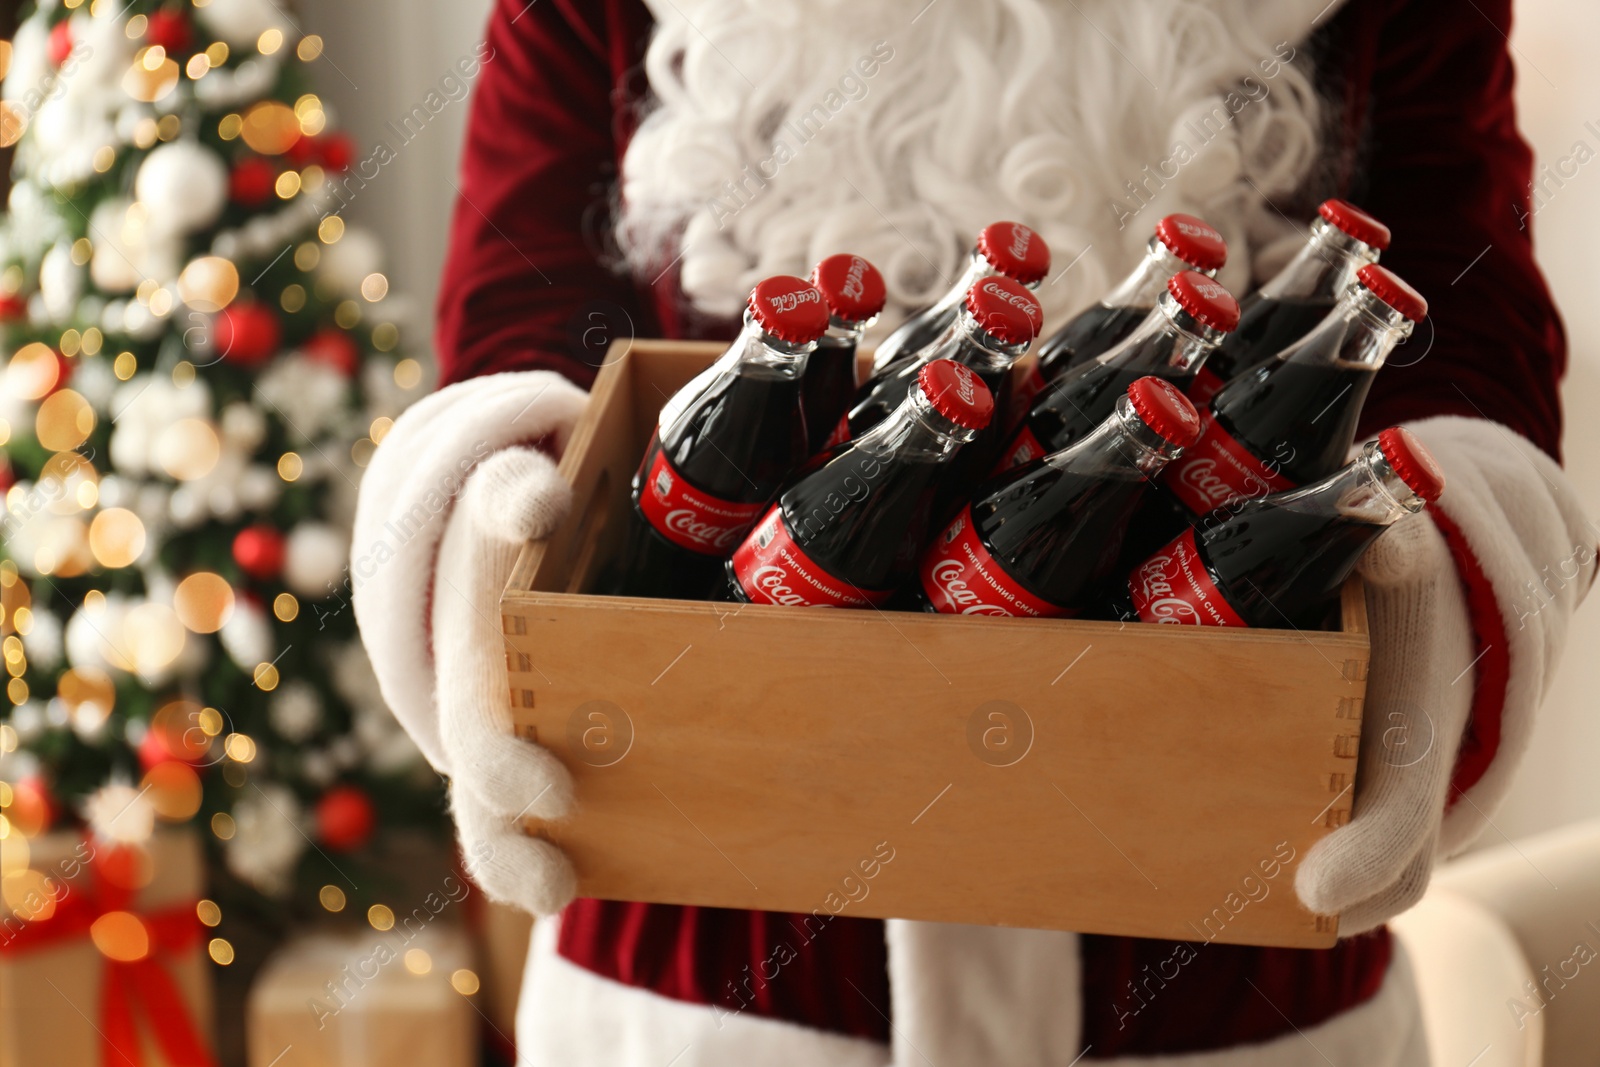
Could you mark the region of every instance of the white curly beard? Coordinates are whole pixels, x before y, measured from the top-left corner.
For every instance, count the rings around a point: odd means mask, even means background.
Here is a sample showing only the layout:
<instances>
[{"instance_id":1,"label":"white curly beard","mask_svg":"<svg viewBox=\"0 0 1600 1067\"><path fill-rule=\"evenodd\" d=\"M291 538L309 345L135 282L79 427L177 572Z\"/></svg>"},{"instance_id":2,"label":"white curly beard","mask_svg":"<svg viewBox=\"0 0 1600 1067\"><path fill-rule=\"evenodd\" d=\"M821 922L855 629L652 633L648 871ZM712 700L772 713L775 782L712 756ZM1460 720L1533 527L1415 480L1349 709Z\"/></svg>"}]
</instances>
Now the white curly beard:
<instances>
[{"instance_id":1,"label":"white curly beard","mask_svg":"<svg viewBox=\"0 0 1600 1067\"><path fill-rule=\"evenodd\" d=\"M1295 230L1267 201L1295 190L1318 156L1320 117L1307 57L1289 62L1314 23L1333 8L1319 0L1001 0L989 4L962 0L648 0L659 22L646 59L652 107L625 154L617 235L633 275L649 282L677 263L685 298L703 313L734 315L757 280L775 273L802 273L825 255L848 250L877 263L888 281L887 326L938 297L958 275L977 232L990 221L1012 219L1033 226L1051 245L1055 265L1040 291L1049 324L1099 298L1141 253L1160 215L1179 210L1199 214L1221 230L1232 250L1222 281L1241 291L1259 254Z\"/></svg>"}]
</instances>

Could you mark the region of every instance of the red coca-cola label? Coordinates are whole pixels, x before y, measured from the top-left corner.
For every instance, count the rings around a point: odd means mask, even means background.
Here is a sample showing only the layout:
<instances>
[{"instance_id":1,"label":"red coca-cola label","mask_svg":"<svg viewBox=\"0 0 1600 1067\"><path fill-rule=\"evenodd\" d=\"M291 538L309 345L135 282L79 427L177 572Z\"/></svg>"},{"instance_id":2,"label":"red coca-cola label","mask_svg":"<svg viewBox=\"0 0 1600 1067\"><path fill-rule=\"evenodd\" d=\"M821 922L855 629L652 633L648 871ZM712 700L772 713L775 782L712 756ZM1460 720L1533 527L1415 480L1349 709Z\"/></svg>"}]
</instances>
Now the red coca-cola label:
<instances>
[{"instance_id":1,"label":"red coca-cola label","mask_svg":"<svg viewBox=\"0 0 1600 1067\"><path fill-rule=\"evenodd\" d=\"M1026 424L1023 424L1002 454L991 474L996 475L1023 465L1045 454L1046 450Z\"/></svg>"},{"instance_id":2,"label":"red coca-cola label","mask_svg":"<svg viewBox=\"0 0 1600 1067\"><path fill-rule=\"evenodd\" d=\"M1178 459L1167 466L1162 475L1164 485L1195 515L1203 515L1218 507L1236 500L1257 498L1296 487L1295 483L1282 475L1276 466L1260 459L1223 428L1214 417L1204 413L1199 437Z\"/></svg>"},{"instance_id":3,"label":"red coca-cola label","mask_svg":"<svg viewBox=\"0 0 1600 1067\"><path fill-rule=\"evenodd\" d=\"M660 534L681 547L704 555L723 556L732 550L766 505L765 501L748 503L725 500L706 493L689 484L668 461L665 449L657 449L638 497L638 506L645 517Z\"/></svg>"},{"instance_id":4,"label":"red coca-cola label","mask_svg":"<svg viewBox=\"0 0 1600 1067\"><path fill-rule=\"evenodd\" d=\"M880 605L892 595L893 590L862 590L835 577L809 557L791 536L779 506L774 506L732 555L733 574L751 603L807 607L865 608Z\"/></svg>"},{"instance_id":5,"label":"red coca-cola label","mask_svg":"<svg viewBox=\"0 0 1600 1067\"><path fill-rule=\"evenodd\" d=\"M1076 613L1033 596L1009 575L987 550L978 536L968 507L927 549L918 567L923 590L937 611L948 614L979 615L1034 618L1067 616Z\"/></svg>"},{"instance_id":6,"label":"red coca-cola label","mask_svg":"<svg viewBox=\"0 0 1600 1067\"><path fill-rule=\"evenodd\" d=\"M1197 408L1203 410L1212 398L1221 388L1226 381L1211 371L1208 367L1202 365L1186 393Z\"/></svg>"},{"instance_id":7,"label":"red coca-cola label","mask_svg":"<svg viewBox=\"0 0 1600 1067\"><path fill-rule=\"evenodd\" d=\"M1180 625L1247 626L1246 621L1234 610L1208 574L1195 542L1194 532L1191 528L1135 569L1129 577L1129 589L1135 610L1142 622Z\"/></svg>"}]
</instances>

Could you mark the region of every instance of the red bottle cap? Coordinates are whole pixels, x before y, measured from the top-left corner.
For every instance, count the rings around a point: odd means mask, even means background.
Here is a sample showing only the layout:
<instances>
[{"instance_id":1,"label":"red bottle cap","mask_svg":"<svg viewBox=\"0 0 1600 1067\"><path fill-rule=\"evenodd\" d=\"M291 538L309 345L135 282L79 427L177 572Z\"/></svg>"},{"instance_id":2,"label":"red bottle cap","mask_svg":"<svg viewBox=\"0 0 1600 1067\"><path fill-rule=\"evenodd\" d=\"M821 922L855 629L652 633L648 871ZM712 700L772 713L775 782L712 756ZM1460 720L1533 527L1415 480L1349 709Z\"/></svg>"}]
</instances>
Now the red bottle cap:
<instances>
[{"instance_id":1,"label":"red bottle cap","mask_svg":"<svg viewBox=\"0 0 1600 1067\"><path fill-rule=\"evenodd\" d=\"M1030 344L1042 328L1042 310L1036 298L1019 283L1004 275L980 280L972 285L967 294L966 308L983 330L1004 344L1012 346Z\"/></svg>"},{"instance_id":2,"label":"red bottle cap","mask_svg":"<svg viewBox=\"0 0 1600 1067\"><path fill-rule=\"evenodd\" d=\"M978 236L977 249L998 272L1027 286L1040 281L1048 273L1051 259L1047 244L1035 231L1018 223L1002 221L990 224Z\"/></svg>"},{"instance_id":3,"label":"red bottle cap","mask_svg":"<svg viewBox=\"0 0 1600 1067\"><path fill-rule=\"evenodd\" d=\"M1381 252L1387 249L1391 236L1389 228L1371 215L1345 200L1332 198L1323 202L1318 209L1319 215L1331 225L1357 240Z\"/></svg>"},{"instance_id":4,"label":"red bottle cap","mask_svg":"<svg viewBox=\"0 0 1600 1067\"><path fill-rule=\"evenodd\" d=\"M1402 427L1392 427L1381 432L1378 437L1379 448L1391 467L1404 483L1428 503L1436 501L1444 490L1445 478L1442 470L1431 453L1414 434Z\"/></svg>"},{"instance_id":5,"label":"red bottle cap","mask_svg":"<svg viewBox=\"0 0 1600 1067\"><path fill-rule=\"evenodd\" d=\"M1195 271L1182 271L1169 278L1167 288L1180 307L1203 325L1225 333L1233 332L1238 326L1240 311L1238 303L1225 287L1215 280Z\"/></svg>"},{"instance_id":6,"label":"red bottle cap","mask_svg":"<svg viewBox=\"0 0 1600 1067\"><path fill-rule=\"evenodd\" d=\"M925 364L918 373L918 385L936 411L957 425L967 429L980 430L988 425L994 413L994 401L992 393L980 377L968 367L948 359L938 359Z\"/></svg>"},{"instance_id":7,"label":"red bottle cap","mask_svg":"<svg viewBox=\"0 0 1600 1067\"><path fill-rule=\"evenodd\" d=\"M1426 317L1428 306L1426 299L1411 286L1392 271L1377 264L1365 264L1357 273L1358 282L1394 310L1413 322L1420 322Z\"/></svg>"},{"instance_id":8,"label":"red bottle cap","mask_svg":"<svg viewBox=\"0 0 1600 1067\"><path fill-rule=\"evenodd\" d=\"M804 344L814 342L826 332L829 324L829 312L821 292L805 280L791 276L781 275L765 279L753 289L749 298L749 306L756 321L766 333L790 344Z\"/></svg>"},{"instance_id":9,"label":"red bottle cap","mask_svg":"<svg viewBox=\"0 0 1600 1067\"><path fill-rule=\"evenodd\" d=\"M886 300L886 285L881 273L866 259L852 254L839 254L825 258L816 265L811 274L811 281L822 293L829 310L834 317L853 324L871 319L883 310Z\"/></svg>"},{"instance_id":10,"label":"red bottle cap","mask_svg":"<svg viewBox=\"0 0 1600 1067\"><path fill-rule=\"evenodd\" d=\"M1156 224L1155 235L1172 254L1198 271L1216 271L1226 264L1227 246L1220 232L1199 218L1186 214L1172 214L1163 218Z\"/></svg>"},{"instance_id":11,"label":"red bottle cap","mask_svg":"<svg viewBox=\"0 0 1600 1067\"><path fill-rule=\"evenodd\" d=\"M1200 431L1200 420L1196 408L1179 390L1166 380L1155 376L1146 376L1135 381L1129 386L1127 394L1135 412L1144 423L1172 446L1187 447L1197 439Z\"/></svg>"}]
</instances>

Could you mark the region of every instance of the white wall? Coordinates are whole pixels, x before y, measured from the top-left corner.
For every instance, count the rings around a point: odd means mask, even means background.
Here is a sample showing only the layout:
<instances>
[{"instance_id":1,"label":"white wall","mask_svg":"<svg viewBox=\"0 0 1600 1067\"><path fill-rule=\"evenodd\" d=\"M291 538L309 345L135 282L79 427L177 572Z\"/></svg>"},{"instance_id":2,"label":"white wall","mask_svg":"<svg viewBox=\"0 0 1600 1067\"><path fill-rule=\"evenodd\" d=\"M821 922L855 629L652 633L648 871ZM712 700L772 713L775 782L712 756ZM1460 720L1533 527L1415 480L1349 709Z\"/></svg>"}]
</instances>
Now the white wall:
<instances>
[{"instance_id":1,"label":"white wall","mask_svg":"<svg viewBox=\"0 0 1600 1067\"><path fill-rule=\"evenodd\" d=\"M450 213L454 204L457 161L470 100L449 101L408 144L391 130L434 89L459 60L470 55L482 39L491 0L303 0L298 17L305 32L320 34L326 43L323 57L312 66L319 94L333 106L332 119L358 140L358 158L369 158L380 140L391 147L397 155L350 203L346 218L374 230L388 247L387 269L394 289L409 296L415 308L414 326L406 340L414 356L431 359L432 305L443 258Z\"/></svg>"},{"instance_id":2,"label":"white wall","mask_svg":"<svg viewBox=\"0 0 1600 1067\"><path fill-rule=\"evenodd\" d=\"M1594 158L1546 197L1533 222L1536 249L1566 323L1572 360L1564 390L1566 420L1564 451L1568 471L1582 492L1590 518L1600 517L1600 272L1594 267L1600 254L1600 65L1595 62L1592 43L1600 37L1600 7L1591 0L1528 0L1518 4L1512 43L1518 69L1518 97L1523 131L1534 147L1537 165L1556 166L1581 140ZM1558 680L1546 704L1515 791L1494 823L1511 837L1600 814L1600 650L1600 595L1593 595L1576 617ZM1491 829L1483 843L1499 841ZM1460 17L1476 17L1468 8Z\"/></svg>"},{"instance_id":3,"label":"white wall","mask_svg":"<svg viewBox=\"0 0 1600 1067\"><path fill-rule=\"evenodd\" d=\"M490 0L303 0L305 29L325 36L327 58L317 66L321 93L336 106L339 122L357 136L364 156L380 138L398 144L385 125L400 120L480 38ZM1594 159L1550 197L1533 222L1540 257L1566 319L1573 357L1565 391L1567 422L1565 449L1569 470L1585 494L1590 515L1600 516L1600 269L1600 158ZM1546 706L1516 791L1494 822L1512 838L1600 813L1600 671L1600 603L1589 603L1577 618L1561 674ZM431 305L442 259L466 103L451 103L354 202L348 214L376 230L388 244L394 286L416 297L419 329L410 339L421 356L431 335ZM1520 73L1518 91L1524 129L1541 163L1555 164L1581 141L1600 155L1600 64L1593 59L1594 42L1600 39L1600 5L1591 0L1525 0L1513 38ZM1499 842L1492 830L1482 843ZM1468 8L1459 17L1478 17Z\"/></svg>"}]
</instances>

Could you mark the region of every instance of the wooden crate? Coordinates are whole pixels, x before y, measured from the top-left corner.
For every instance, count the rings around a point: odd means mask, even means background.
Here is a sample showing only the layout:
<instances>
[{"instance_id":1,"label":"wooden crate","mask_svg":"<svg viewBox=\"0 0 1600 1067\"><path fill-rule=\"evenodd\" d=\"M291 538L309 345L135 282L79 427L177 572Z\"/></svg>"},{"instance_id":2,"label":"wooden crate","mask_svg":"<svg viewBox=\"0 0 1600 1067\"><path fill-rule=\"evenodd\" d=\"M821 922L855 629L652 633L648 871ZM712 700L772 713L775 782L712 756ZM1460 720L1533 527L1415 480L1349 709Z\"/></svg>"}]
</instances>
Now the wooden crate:
<instances>
[{"instance_id":1,"label":"wooden crate","mask_svg":"<svg viewBox=\"0 0 1600 1067\"><path fill-rule=\"evenodd\" d=\"M1323 834L1349 820L1369 651L1360 587L1345 590L1342 632L1306 632L957 617L599 597L581 593L618 544L629 505L629 484L664 400L722 351L718 345L634 341L604 368L560 469L576 490L573 517L553 538L525 548L502 602L513 719L519 734L549 747L575 772L579 809L571 819L528 827L567 850L579 873L581 894L603 898L945 921L1294 947L1330 946L1338 923L1303 911L1293 893L1293 865Z\"/></svg>"}]
</instances>

